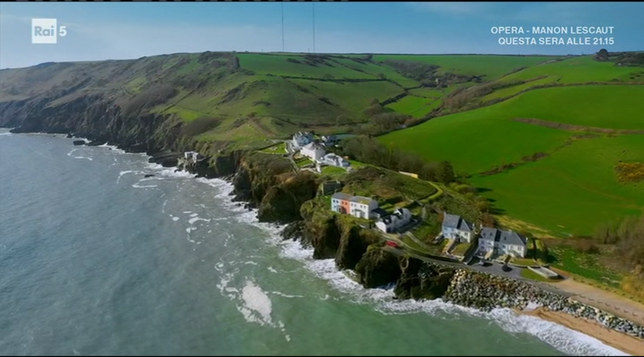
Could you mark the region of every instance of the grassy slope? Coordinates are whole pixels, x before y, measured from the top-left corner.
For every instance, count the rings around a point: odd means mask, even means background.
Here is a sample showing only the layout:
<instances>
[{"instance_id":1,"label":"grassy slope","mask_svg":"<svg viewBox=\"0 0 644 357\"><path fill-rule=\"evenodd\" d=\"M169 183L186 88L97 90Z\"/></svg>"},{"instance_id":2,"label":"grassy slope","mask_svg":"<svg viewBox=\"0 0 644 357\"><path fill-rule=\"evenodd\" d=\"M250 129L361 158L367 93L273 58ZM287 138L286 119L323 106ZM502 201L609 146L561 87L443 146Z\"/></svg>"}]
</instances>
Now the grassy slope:
<instances>
[{"instance_id":1,"label":"grassy slope","mask_svg":"<svg viewBox=\"0 0 644 357\"><path fill-rule=\"evenodd\" d=\"M397 112L408 114L413 116L417 118L422 117L434 109L439 107L442 102L440 99L429 98L413 96L407 96L393 103L388 105L387 107Z\"/></svg>"},{"instance_id":2,"label":"grassy slope","mask_svg":"<svg viewBox=\"0 0 644 357\"><path fill-rule=\"evenodd\" d=\"M443 73L448 72L467 75L484 75L486 80L496 79L507 73L518 68L531 66L552 59L552 57L540 56L509 56L487 55L377 55L373 56L373 61L381 61L393 59L398 60L404 60L421 62L440 66Z\"/></svg>"},{"instance_id":3,"label":"grassy slope","mask_svg":"<svg viewBox=\"0 0 644 357\"><path fill-rule=\"evenodd\" d=\"M554 155L500 174L472 179L473 183L478 187L489 189L484 195L495 200L495 206L503 208L506 214L528 222L534 222L556 234L564 236L590 234L597 223L620 219L623 215L641 214L644 207L644 183L623 185L617 182L613 168L619 160L628 161L632 160L644 162L644 135L626 135L628 136L608 137L580 140L558 151Z\"/></svg>"},{"instance_id":4,"label":"grassy slope","mask_svg":"<svg viewBox=\"0 0 644 357\"><path fill-rule=\"evenodd\" d=\"M538 89L495 105L433 119L423 124L383 136L381 140L407 150L415 151L429 159L446 159L452 161L457 169L471 173L481 172L500 164L520 161L523 156L541 152L547 152L563 144L570 134L564 131L515 122L512 118L533 118L564 123L621 129L639 129L643 127L637 114L644 111L643 102L637 97L637 93L644 93L644 87L636 86L589 86L587 87L565 87ZM579 106L571 103L585 103Z\"/></svg>"},{"instance_id":5,"label":"grassy slope","mask_svg":"<svg viewBox=\"0 0 644 357\"><path fill-rule=\"evenodd\" d=\"M631 81L630 77L632 73L642 72L642 68L632 67L621 67L615 66L613 62L599 62L592 59L592 56L579 57L571 58L561 61L534 66L513 74L507 76L502 79L506 81L519 80L528 80L542 76L555 76L561 78L560 83L579 83L619 81Z\"/></svg>"},{"instance_id":6,"label":"grassy slope","mask_svg":"<svg viewBox=\"0 0 644 357\"><path fill-rule=\"evenodd\" d=\"M563 84L578 84L596 82L625 83L639 83L644 84L644 72L641 68L633 67L622 67L616 66L611 62L600 62L593 60L591 56L586 56L582 57L577 57L555 62L540 64L515 73L511 74L500 79L501 82L526 81L529 82L506 88L500 89L482 98L484 100L508 97L536 86L554 83Z\"/></svg>"}]
</instances>

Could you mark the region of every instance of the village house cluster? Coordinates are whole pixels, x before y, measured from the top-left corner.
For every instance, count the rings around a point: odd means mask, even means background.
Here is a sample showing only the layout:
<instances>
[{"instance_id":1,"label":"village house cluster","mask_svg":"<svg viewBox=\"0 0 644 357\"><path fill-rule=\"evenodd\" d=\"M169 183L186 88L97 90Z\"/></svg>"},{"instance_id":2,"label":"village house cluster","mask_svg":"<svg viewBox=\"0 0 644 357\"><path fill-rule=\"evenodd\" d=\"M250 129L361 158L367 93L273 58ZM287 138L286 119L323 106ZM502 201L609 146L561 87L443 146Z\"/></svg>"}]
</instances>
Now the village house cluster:
<instances>
[{"instance_id":1,"label":"village house cluster","mask_svg":"<svg viewBox=\"0 0 644 357\"><path fill-rule=\"evenodd\" d=\"M521 235L511 230L500 230L495 228L481 227L478 242L478 249L477 253L488 258L492 256L507 255L523 258L525 258L527 251L527 239ZM469 223L460 216L445 213L443 219L441 235L446 238L454 240L461 243L472 243L476 235L473 225Z\"/></svg>"},{"instance_id":2,"label":"village house cluster","mask_svg":"<svg viewBox=\"0 0 644 357\"><path fill-rule=\"evenodd\" d=\"M339 139L334 135L321 136L319 140L315 140L313 134L310 132L297 132L292 138L290 142L291 148L294 150L299 150L301 155L307 157L318 165L324 165L340 167L347 169L350 167L350 163L342 157L332 153L327 153L325 148L335 145Z\"/></svg>"},{"instance_id":3,"label":"village house cluster","mask_svg":"<svg viewBox=\"0 0 644 357\"><path fill-rule=\"evenodd\" d=\"M339 192L332 195L331 202L331 210L338 213L350 215L359 218L376 220L375 227L385 233L392 233L400 230L412 221L412 213L406 208L398 208L392 214L381 208L376 200L367 197L351 195Z\"/></svg>"}]
</instances>

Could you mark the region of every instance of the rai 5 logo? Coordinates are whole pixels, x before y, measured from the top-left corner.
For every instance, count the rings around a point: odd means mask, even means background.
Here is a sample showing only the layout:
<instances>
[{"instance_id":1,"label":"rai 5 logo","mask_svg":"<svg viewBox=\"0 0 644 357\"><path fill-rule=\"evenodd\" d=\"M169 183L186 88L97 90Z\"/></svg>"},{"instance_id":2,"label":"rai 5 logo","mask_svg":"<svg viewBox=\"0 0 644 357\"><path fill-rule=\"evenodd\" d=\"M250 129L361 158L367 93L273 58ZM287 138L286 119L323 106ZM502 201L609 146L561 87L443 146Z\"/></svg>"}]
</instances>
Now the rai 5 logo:
<instances>
[{"instance_id":1,"label":"rai 5 logo","mask_svg":"<svg viewBox=\"0 0 644 357\"><path fill-rule=\"evenodd\" d=\"M32 18L31 27L31 32L32 44L56 44L57 42L58 36L63 37L67 36L67 31L66 26L57 26L57 19L53 18Z\"/></svg>"}]
</instances>

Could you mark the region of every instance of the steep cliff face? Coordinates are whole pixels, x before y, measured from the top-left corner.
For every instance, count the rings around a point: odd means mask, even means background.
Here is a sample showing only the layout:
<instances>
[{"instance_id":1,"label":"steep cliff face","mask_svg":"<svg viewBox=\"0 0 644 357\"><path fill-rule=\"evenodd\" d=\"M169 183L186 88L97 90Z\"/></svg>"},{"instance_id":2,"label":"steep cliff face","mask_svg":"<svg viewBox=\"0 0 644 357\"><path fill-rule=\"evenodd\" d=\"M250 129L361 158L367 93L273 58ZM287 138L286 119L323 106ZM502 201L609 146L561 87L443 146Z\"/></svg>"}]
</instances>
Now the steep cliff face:
<instances>
[{"instance_id":1,"label":"steep cliff face","mask_svg":"<svg viewBox=\"0 0 644 357\"><path fill-rule=\"evenodd\" d=\"M70 133L101 143L109 142L130 151L154 152L174 148L180 134L181 122L166 115L150 114L134 117L124 117L120 107L107 98L99 95L84 95L62 103L56 103L56 97L45 97L22 101L0 103L0 126L13 128L14 133L36 132L59 133Z\"/></svg>"}]
</instances>

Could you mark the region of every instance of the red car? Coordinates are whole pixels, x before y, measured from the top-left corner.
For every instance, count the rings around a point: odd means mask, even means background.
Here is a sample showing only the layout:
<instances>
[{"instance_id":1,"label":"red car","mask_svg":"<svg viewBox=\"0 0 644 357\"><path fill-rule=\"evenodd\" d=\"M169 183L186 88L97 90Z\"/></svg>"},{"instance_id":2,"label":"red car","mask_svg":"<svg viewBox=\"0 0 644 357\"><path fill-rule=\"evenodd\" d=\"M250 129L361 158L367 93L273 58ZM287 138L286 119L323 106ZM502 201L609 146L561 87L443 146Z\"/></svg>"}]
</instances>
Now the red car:
<instances>
[{"instance_id":1,"label":"red car","mask_svg":"<svg viewBox=\"0 0 644 357\"><path fill-rule=\"evenodd\" d=\"M388 241L387 240L386 245L394 248L399 248L399 246L396 242L392 241Z\"/></svg>"}]
</instances>

